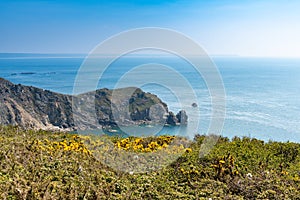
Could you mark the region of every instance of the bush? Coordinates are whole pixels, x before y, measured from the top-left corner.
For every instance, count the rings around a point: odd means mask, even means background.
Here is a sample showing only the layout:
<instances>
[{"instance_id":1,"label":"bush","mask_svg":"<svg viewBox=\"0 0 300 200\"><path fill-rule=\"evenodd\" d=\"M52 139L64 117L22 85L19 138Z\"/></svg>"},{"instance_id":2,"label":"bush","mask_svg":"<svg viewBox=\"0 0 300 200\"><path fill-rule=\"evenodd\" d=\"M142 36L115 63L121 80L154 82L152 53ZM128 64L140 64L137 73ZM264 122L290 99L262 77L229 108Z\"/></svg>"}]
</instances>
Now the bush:
<instances>
[{"instance_id":1,"label":"bush","mask_svg":"<svg viewBox=\"0 0 300 200\"><path fill-rule=\"evenodd\" d=\"M11 126L9 127L0 127L0 199L148 199L285 199L295 199L300 198L300 160L299 156L300 144L295 143L265 142L256 139L244 138L235 138L231 140L221 137L216 145L206 157L199 157L199 150L205 136L196 136L191 144L184 138L169 136L142 138L132 137L128 138L108 137L103 136L99 141L92 136L78 136L74 134L42 131L24 130ZM110 141L115 152L132 152L137 155L157 153L161 151L179 152L180 156L169 165L160 170L144 173L129 173L118 171L105 165L95 157L97 149L105 146L105 140ZM128 157L128 166L133 165ZM133 162L144 162L140 158ZM175 147L170 151L170 146Z\"/></svg>"}]
</instances>

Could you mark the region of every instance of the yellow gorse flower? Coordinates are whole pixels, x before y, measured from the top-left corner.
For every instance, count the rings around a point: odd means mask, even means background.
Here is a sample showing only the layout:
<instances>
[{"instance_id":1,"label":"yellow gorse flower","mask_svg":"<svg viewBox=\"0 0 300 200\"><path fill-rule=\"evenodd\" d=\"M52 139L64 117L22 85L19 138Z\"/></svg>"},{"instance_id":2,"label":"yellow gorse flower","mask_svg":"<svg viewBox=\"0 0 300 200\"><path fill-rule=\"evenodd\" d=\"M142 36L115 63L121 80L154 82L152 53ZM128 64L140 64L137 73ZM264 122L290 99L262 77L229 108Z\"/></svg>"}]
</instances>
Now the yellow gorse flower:
<instances>
[{"instance_id":1,"label":"yellow gorse flower","mask_svg":"<svg viewBox=\"0 0 300 200\"><path fill-rule=\"evenodd\" d=\"M191 148L187 148L185 149L186 153L188 153L192 152L192 149Z\"/></svg>"},{"instance_id":2,"label":"yellow gorse flower","mask_svg":"<svg viewBox=\"0 0 300 200\"><path fill-rule=\"evenodd\" d=\"M154 152L158 150L165 149L168 147L175 137L176 136L157 136L159 137L151 138L141 138L131 137L119 140L120 141L115 142L115 147L119 149L125 150L129 150L137 152Z\"/></svg>"},{"instance_id":3,"label":"yellow gorse flower","mask_svg":"<svg viewBox=\"0 0 300 200\"><path fill-rule=\"evenodd\" d=\"M44 151L46 151L50 153L51 154L58 151L62 150L65 151L69 151L85 153L86 154L91 155L91 153L85 146L81 140L80 137L76 136L73 136L71 140L67 141L68 140L58 141L50 141L47 139L41 140L43 141L37 140L35 140L33 144L34 148Z\"/></svg>"}]
</instances>

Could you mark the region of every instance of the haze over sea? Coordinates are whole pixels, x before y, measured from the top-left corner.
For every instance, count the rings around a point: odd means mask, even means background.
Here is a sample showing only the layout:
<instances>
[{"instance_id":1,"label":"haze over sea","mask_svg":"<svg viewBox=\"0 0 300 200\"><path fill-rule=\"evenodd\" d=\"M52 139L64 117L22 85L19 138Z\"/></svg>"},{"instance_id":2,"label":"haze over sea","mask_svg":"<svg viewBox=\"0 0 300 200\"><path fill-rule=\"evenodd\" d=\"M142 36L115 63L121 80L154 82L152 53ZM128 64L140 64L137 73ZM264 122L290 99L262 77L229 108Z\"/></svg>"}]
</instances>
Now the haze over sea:
<instances>
[{"instance_id":1,"label":"haze over sea","mask_svg":"<svg viewBox=\"0 0 300 200\"><path fill-rule=\"evenodd\" d=\"M233 57L214 57L212 58L221 74L223 80L226 93L226 117L222 135L231 138L235 136L247 136L265 140L288 141L300 142L300 59L276 58L255 58ZM84 55L22 54L0 54L0 76L17 84L22 84L41 88L57 92L68 94L72 94L74 81L78 70L84 59ZM202 134L206 133L209 125L211 110L210 95L204 81L186 61L174 56L150 56L146 57L140 56L126 56L115 61L104 74L99 83L99 88L113 88L118 79L131 68L140 64L155 63L163 64L172 67L185 77L189 81L197 95L198 101L198 107L200 111L200 121L199 128L196 132ZM170 110L177 113L181 109L181 105L171 91L161 86L154 84L149 84L142 87L143 90L158 95L164 102L168 104ZM189 123L193 123L194 115L192 104L188 95L182 103L188 108ZM172 134L177 128L166 128L166 133ZM165 74L161 74L166 78L170 78L169 82L177 82Z\"/></svg>"}]
</instances>

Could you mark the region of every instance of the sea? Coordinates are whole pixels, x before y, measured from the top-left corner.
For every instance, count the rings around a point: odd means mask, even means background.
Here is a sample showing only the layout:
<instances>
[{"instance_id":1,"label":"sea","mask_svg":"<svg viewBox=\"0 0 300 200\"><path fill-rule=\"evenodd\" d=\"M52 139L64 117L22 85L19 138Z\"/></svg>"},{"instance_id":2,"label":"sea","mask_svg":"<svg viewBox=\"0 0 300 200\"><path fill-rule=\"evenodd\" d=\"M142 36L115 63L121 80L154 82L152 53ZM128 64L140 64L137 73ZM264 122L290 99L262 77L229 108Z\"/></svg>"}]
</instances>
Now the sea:
<instances>
[{"instance_id":1,"label":"sea","mask_svg":"<svg viewBox=\"0 0 300 200\"><path fill-rule=\"evenodd\" d=\"M216 68L225 92L225 108L224 123L220 132L216 133L229 138L237 137L245 137L256 138L266 141L283 141L300 142L300 59L292 58L254 58L234 56L216 56L210 58ZM98 77L95 83L98 88L112 88L125 86L129 84L118 84L122 80L127 83L126 76L132 85L136 87L134 77L147 82L137 85L145 91L155 94L167 104L170 110L176 113L182 109L187 110L188 124L194 125L186 128L170 127L164 127L159 128L149 126L150 133L157 134L183 135L187 134L191 137L197 134L209 134L209 126L211 122L213 109L211 92L204 77L199 74L188 61L177 56L143 55L135 55L133 56L124 56L112 62L102 74L96 74L96 72L86 72ZM33 86L65 94L73 94L78 76L86 60L86 55L76 54L0 54L0 76L16 84L23 84L29 86ZM134 127L126 128L134 134L139 130ZM139 72L135 71L138 66L143 66ZM114 130L109 134L117 134L119 130ZM193 91L193 98L190 93L184 91ZM176 72L174 76L171 72Z\"/></svg>"}]
</instances>

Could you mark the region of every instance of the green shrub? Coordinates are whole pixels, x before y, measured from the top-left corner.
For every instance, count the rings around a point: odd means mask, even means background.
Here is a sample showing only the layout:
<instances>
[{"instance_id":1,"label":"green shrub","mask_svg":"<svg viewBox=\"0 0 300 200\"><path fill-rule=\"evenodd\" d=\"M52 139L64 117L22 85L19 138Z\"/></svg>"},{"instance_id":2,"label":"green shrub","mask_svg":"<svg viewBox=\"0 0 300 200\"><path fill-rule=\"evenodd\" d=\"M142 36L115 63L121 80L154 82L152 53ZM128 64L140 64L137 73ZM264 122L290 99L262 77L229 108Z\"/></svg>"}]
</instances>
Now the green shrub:
<instances>
[{"instance_id":1,"label":"green shrub","mask_svg":"<svg viewBox=\"0 0 300 200\"><path fill-rule=\"evenodd\" d=\"M209 154L203 157L199 157L199 152L205 136L197 135L190 146L184 146L182 155L169 165L160 170L144 173L137 173L131 174L115 170L106 166L94 157L93 150L89 145L102 146L101 141L93 144L91 140L87 143L87 136L79 137L73 134L42 131L23 130L16 127L9 126L0 128L0 199L7 199L149 199L284 199L295 199L300 198L300 144L295 143L265 142L255 139L245 138L235 138L231 140L221 137ZM144 139L132 138L125 141L124 138L112 137L105 138L123 151L143 152L143 148L149 147L153 151L159 151L161 145L167 148L171 141L186 141L182 138L163 137L157 138L153 137ZM148 145L153 143L157 146Z\"/></svg>"}]
</instances>

